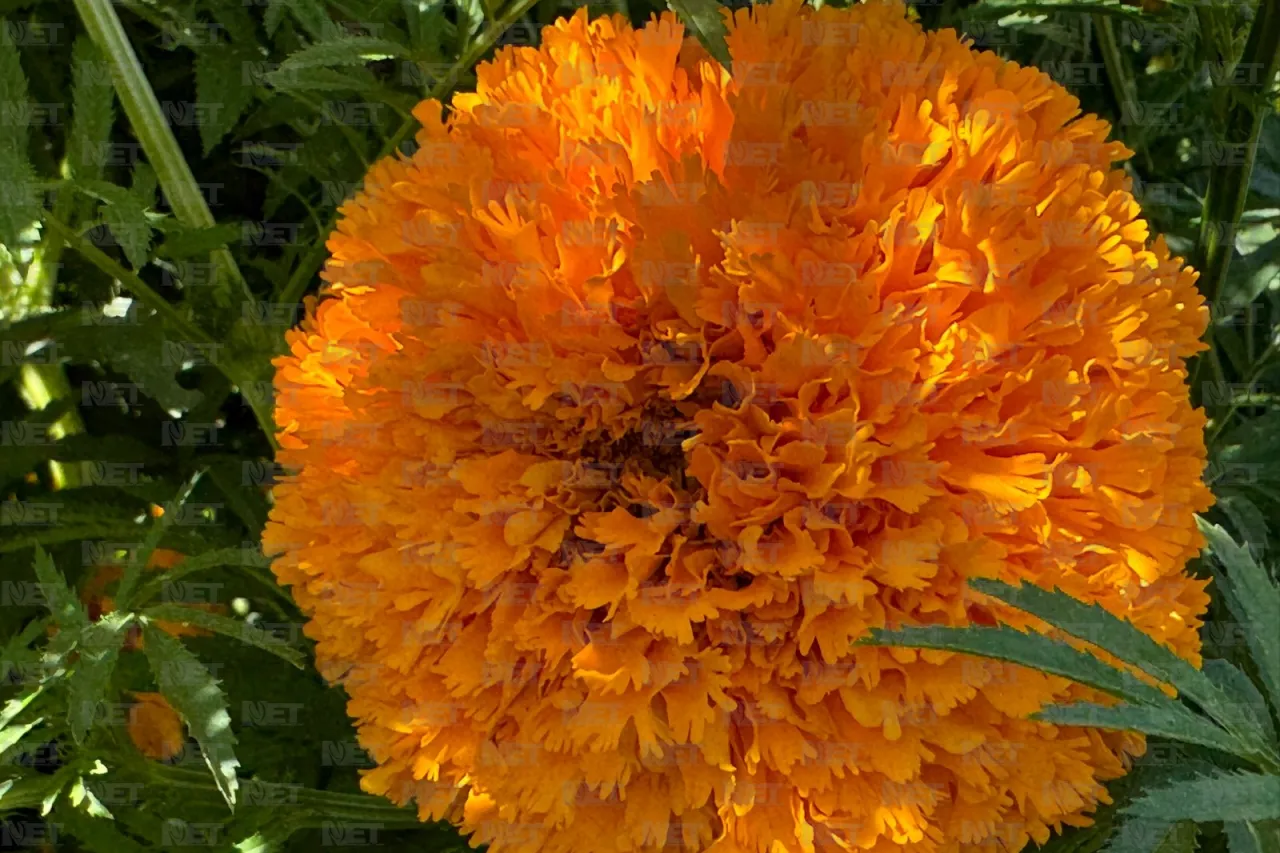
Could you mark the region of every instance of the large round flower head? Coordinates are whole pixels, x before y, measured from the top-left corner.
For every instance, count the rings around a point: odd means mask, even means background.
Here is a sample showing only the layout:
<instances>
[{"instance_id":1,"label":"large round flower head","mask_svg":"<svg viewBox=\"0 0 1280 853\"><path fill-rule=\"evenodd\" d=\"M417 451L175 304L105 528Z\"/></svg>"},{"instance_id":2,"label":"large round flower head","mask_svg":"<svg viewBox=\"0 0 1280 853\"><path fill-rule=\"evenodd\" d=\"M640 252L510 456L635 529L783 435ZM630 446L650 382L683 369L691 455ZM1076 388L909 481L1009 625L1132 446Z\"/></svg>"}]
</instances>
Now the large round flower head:
<instances>
[{"instance_id":1,"label":"large round flower head","mask_svg":"<svg viewBox=\"0 0 1280 853\"><path fill-rule=\"evenodd\" d=\"M377 763L362 784L431 818L448 818L496 853L940 851L1021 845L1086 818L1143 743L1136 735L1048 725L1026 719L1045 703L1098 697L1062 679L959 655L854 645L874 626L1009 622L1039 630L966 587L977 576L1054 586L1107 607L1196 663L1205 585L1183 573L1201 543L1192 514L1207 507L1201 414L1189 406L1184 365L1208 319L1192 273L1151 233L1116 162L1130 153L1045 74L969 48L954 31L924 33L897 2L818 11L782 0L731 14L727 72L668 14L642 28L580 13L545 30L539 48L507 48L478 69L476 93L420 105L417 153L377 163L331 239L325 291L277 364L283 480L266 537L279 575L308 615L323 675L346 686L361 742Z\"/></svg>"}]
</instances>

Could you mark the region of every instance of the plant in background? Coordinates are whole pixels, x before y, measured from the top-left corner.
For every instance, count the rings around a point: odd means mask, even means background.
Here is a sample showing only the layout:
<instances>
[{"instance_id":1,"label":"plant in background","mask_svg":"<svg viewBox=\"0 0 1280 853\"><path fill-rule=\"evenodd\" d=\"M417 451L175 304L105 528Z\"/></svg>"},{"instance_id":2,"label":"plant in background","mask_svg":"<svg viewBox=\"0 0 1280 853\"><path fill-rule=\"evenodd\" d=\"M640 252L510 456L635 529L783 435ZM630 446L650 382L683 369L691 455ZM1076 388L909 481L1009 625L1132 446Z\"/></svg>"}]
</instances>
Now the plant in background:
<instances>
[{"instance_id":1,"label":"plant in background","mask_svg":"<svg viewBox=\"0 0 1280 853\"><path fill-rule=\"evenodd\" d=\"M1185 366L1209 320L1193 274L1150 232L1117 162L1131 153L1046 74L970 49L951 29L926 33L893 2L817 11L786 0L726 15L727 71L668 14L638 30L620 18L575 16L544 31L539 48L508 49L477 68L477 92L419 105L418 153L377 162L331 238L325 291L276 363L281 479L263 544L310 622L320 672L347 688L363 746L378 763L363 787L452 822L495 851L955 850L1000 843L1014 850L1086 818L1142 743L1123 727L1055 726L1026 720L1046 703L1101 698L1096 685L950 654L853 646L869 629L897 623L1025 625L1027 617L973 600L964 584L973 577L1020 578L1099 605L1197 663L1205 584L1182 571L1202 545L1193 514L1205 510L1203 416L1189 405ZM1158 699L1159 690L1130 678L1133 694Z\"/></svg>"}]
</instances>

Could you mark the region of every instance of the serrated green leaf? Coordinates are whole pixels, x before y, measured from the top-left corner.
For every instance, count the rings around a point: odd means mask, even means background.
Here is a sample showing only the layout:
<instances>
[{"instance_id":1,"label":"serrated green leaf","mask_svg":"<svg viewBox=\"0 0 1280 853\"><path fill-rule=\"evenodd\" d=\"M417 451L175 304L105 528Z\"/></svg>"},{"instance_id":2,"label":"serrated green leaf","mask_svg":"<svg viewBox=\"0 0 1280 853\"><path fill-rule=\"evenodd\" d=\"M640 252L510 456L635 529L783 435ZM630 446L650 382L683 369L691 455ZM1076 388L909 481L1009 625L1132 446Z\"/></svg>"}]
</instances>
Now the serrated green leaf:
<instances>
[{"instance_id":1,"label":"serrated green leaf","mask_svg":"<svg viewBox=\"0 0 1280 853\"><path fill-rule=\"evenodd\" d=\"M859 645L884 645L945 650L993 658L1026 666L1073 680L1135 703L1162 703L1167 699L1159 690L1143 683L1131 675L1108 665L1091 655L1075 650L1065 643L1035 633L1022 633L1008 626L953 628L935 626L914 626L892 631L873 629L870 639L859 641Z\"/></svg>"},{"instance_id":2,"label":"serrated green leaf","mask_svg":"<svg viewBox=\"0 0 1280 853\"><path fill-rule=\"evenodd\" d=\"M249 623L219 614L172 603L155 605L146 609L143 614L152 621L175 622L196 627L229 637L272 654L300 669L304 669L305 657L298 649L275 641Z\"/></svg>"},{"instance_id":3,"label":"serrated green leaf","mask_svg":"<svg viewBox=\"0 0 1280 853\"><path fill-rule=\"evenodd\" d=\"M1205 674L1154 640L1131 623L1115 616L1100 606L1080 601L1058 590L1047 590L1029 583L1016 586L992 579L977 578L970 581L973 588L1038 617L1064 632L1098 646L1130 665L1174 686L1181 696L1192 699L1208 714L1230 731L1256 747L1260 743L1262 733L1251 718L1241 712Z\"/></svg>"},{"instance_id":4,"label":"serrated green leaf","mask_svg":"<svg viewBox=\"0 0 1280 853\"><path fill-rule=\"evenodd\" d=\"M296 69L278 69L267 74L265 79L274 88L282 92L298 92L319 91L373 93L378 90L377 79L364 68L349 68L338 70L331 68L318 67Z\"/></svg>"},{"instance_id":5,"label":"serrated green leaf","mask_svg":"<svg viewBox=\"0 0 1280 853\"><path fill-rule=\"evenodd\" d=\"M286 0L285 5L291 15L302 27L309 37L315 40L320 40L331 34L337 28L330 20L327 14L323 3L318 0Z\"/></svg>"},{"instance_id":6,"label":"serrated green leaf","mask_svg":"<svg viewBox=\"0 0 1280 853\"><path fill-rule=\"evenodd\" d=\"M457 16L457 52L461 54L466 51L471 42L484 25L485 17L485 10L482 0L458 0L455 8Z\"/></svg>"},{"instance_id":7,"label":"serrated green leaf","mask_svg":"<svg viewBox=\"0 0 1280 853\"><path fill-rule=\"evenodd\" d=\"M45 596L49 608L59 628L77 636L88 626L89 620L81 602L71 589L60 571L56 568L50 555L42 547L36 547L34 562L34 572Z\"/></svg>"},{"instance_id":8,"label":"serrated green leaf","mask_svg":"<svg viewBox=\"0 0 1280 853\"><path fill-rule=\"evenodd\" d=\"M157 247L156 253L164 257L175 259L183 259L207 254L212 251L239 241L243 235L243 224L238 222L219 224L209 228L187 228L180 225L166 229L164 242Z\"/></svg>"},{"instance_id":9,"label":"serrated green leaf","mask_svg":"<svg viewBox=\"0 0 1280 853\"><path fill-rule=\"evenodd\" d=\"M1247 674L1226 660L1220 659L1205 659L1202 668L1208 677L1239 707L1252 717L1257 725L1272 742L1276 741L1276 733L1265 698L1257 688Z\"/></svg>"},{"instance_id":10,"label":"serrated green leaf","mask_svg":"<svg viewBox=\"0 0 1280 853\"><path fill-rule=\"evenodd\" d=\"M278 73L286 73L308 68L363 65L369 62L391 58L403 58L407 50L401 45L388 40L369 36L349 36L343 38L321 41L307 46L291 54L281 63Z\"/></svg>"},{"instance_id":11,"label":"serrated green leaf","mask_svg":"<svg viewBox=\"0 0 1280 853\"><path fill-rule=\"evenodd\" d=\"M711 55L727 69L732 70L730 53L726 41L727 32L723 16L725 8L713 0L668 0L668 5L679 17L692 34L696 36Z\"/></svg>"},{"instance_id":12,"label":"serrated green leaf","mask_svg":"<svg viewBox=\"0 0 1280 853\"><path fill-rule=\"evenodd\" d=\"M1049 706L1032 717L1055 724L1134 731L1214 748L1232 754L1238 754L1242 746L1230 734L1212 723L1189 712L1171 700L1160 706L1134 705L1125 704L1109 707L1086 702Z\"/></svg>"},{"instance_id":13,"label":"serrated green leaf","mask_svg":"<svg viewBox=\"0 0 1280 853\"><path fill-rule=\"evenodd\" d=\"M127 628L132 619L132 614L117 611L108 614L83 630L78 647L79 657L68 679L68 719L74 741L78 744L83 744L101 703L107 695L111 678L127 635Z\"/></svg>"},{"instance_id":14,"label":"serrated green leaf","mask_svg":"<svg viewBox=\"0 0 1280 853\"><path fill-rule=\"evenodd\" d=\"M260 550L241 547L217 549L186 558L176 566L166 570L139 587L135 601L143 603L150 601L163 587L164 583L171 583L187 575L217 567L236 566L264 569L270 566L270 561Z\"/></svg>"},{"instance_id":15,"label":"serrated green leaf","mask_svg":"<svg viewBox=\"0 0 1280 853\"><path fill-rule=\"evenodd\" d=\"M254 88L244 75L245 63L260 59L253 50L242 48L234 44L222 42L205 47L196 54L195 69L197 100L206 119L199 126L204 151L206 155L233 129L254 98Z\"/></svg>"},{"instance_id":16,"label":"serrated green leaf","mask_svg":"<svg viewBox=\"0 0 1280 853\"><path fill-rule=\"evenodd\" d=\"M1228 277L1224 285L1225 304L1233 306L1242 306L1250 304L1280 279L1280 239L1274 239L1241 258L1230 266Z\"/></svg>"},{"instance_id":17,"label":"serrated green leaf","mask_svg":"<svg viewBox=\"0 0 1280 853\"><path fill-rule=\"evenodd\" d=\"M115 118L115 97L114 88L101 53L89 37L81 34L73 45L72 94L73 104L68 142L68 157L73 178L77 180L92 180L101 178L107 158L106 147Z\"/></svg>"},{"instance_id":18,"label":"serrated green leaf","mask_svg":"<svg viewBox=\"0 0 1280 853\"><path fill-rule=\"evenodd\" d=\"M1126 814L1153 820L1190 820L1202 823L1218 821L1260 821L1280 818L1280 776L1249 773L1232 773L1224 771L1211 776L1201 777L1145 792L1123 810Z\"/></svg>"},{"instance_id":19,"label":"serrated green leaf","mask_svg":"<svg viewBox=\"0 0 1280 853\"><path fill-rule=\"evenodd\" d=\"M1239 545L1220 527L1197 517L1197 522L1207 541L1213 559L1226 571L1215 570L1221 593L1231 612L1242 624L1247 642L1259 675L1273 704L1280 705L1280 633L1275 626L1280 625L1280 591L1245 548Z\"/></svg>"},{"instance_id":20,"label":"serrated green leaf","mask_svg":"<svg viewBox=\"0 0 1280 853\"><path fill-rule=\"evenodd\" d=\"M237 770L239 764L234 751L236 740L232 732L226 697L218 686L218 682L196 657L175 639L152 625L145 625L144 630L144 650L161 692L174 708L186 721L190 732L198 743L220 793L230 807L234 808L238 785Z\"/></svg>"},{"instance_id":21,"label":"serrated green leaf","mask_svg":"<svg viewBox=\"0 0 1280 853\"><path fill-rule=\"evenodd\" d=\"M1253 554L1260 555L1265 552L1269 537L1266 515L1251 500L1243 495L1229 492L1219 495L1215 508L1225 514L1238 534L1236 538L1241 539Z\"/></svg>"},{"instance_id":22,"label":"serrated green leaf","mask_svg":"<svg viewBox=\"0 0 1280 853\"><path fill-rule=\"evenodd\" d=\"M1280 827L1237 821L1226 823L1224 827L1227 836L1229 853L1273 853L1280 848ZM1263 838L1268 835L1268 829L1271 837Z\"/></svg>"},{"instance_id":23,"label":"serrated green leaf","mask_svg":"<svg viewBox=\"0 0 1280 853\"><path fill-rule=\"evenodd\" d=\"M0 245L15 248L20 244L19 235L34 224L39 217L41 208L36 191L36 174L28 158L29 131L26 126L12 128L6 140L0 146ZM0 19L0 103L25 107L29 102L27 80L22 69L17 46L12 39L12 30L6 19Z\"/></svg>"}]
</instances>

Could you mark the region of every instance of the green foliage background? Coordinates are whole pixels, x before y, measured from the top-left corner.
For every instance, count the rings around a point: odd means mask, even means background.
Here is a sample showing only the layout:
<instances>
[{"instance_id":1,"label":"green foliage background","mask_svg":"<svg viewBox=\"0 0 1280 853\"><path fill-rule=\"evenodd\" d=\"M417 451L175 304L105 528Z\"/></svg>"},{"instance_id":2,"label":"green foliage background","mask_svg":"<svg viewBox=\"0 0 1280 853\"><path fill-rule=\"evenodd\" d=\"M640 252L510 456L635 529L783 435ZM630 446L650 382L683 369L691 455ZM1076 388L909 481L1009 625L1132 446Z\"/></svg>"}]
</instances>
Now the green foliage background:
<instances>
[{"instance_id":1,"label":"green foliage background","mask_svg":"<svg viewBox=\"0 0 1280 853\"><path fill-rule=\"evenodd\" d=\"M270 361L315 286L337 207L376 159L412 144L414 103L473 86L473 66L500 44L535 44L540 27L577 6L557 0L0 0L0 511L0 700L0 843L110 852L198 847L255 851L361 847L438 851L466 848L459 836L358 791L359 754L341 695L313 672L298 610L273 581L257 543L268 511L272 463ZM1193 366L1193 393L1209 414L1210 481L1220 502L1208 516L1267 601L1273 532L1280 507L1280 337L1280 121L1276 114L1280 0L1090 0L944 0L915 6L926 28L958 27L979 46L1048 71L1112 124L1136 155L1127 165L1152 228L1196 265L1214 308L1209 352ZM1274 820L1210 821L1111 839L1115 848L1256 852L1278 849ZM148 762L132 747L121 720L131 692L162 689L190 724L190 747L171 764ZM1179 773L1244 767L1155 735L1145 766L1116 786L1117 807ZM1217 597L1205 649L1261 685L1266 661L1240 637L1244 619ZM93 622L79 595L100 565L121 566L113 616ZM675 5L719 56L715 4L685 0ZM1050 841L1058 849L1096 850L1116 823L1114 808L1092 829ZM189 556L180 568L158 576L139 566L160 545ZM621 12L640 25L660 7L649 0L617 0L590 13ZM210 636L171 638L153 625L160 618L207 627ZM190 606L210 598L235 607L220 617ZM1274 741L1277 696L1259 706Z\"/></svg>"}]
</instances>

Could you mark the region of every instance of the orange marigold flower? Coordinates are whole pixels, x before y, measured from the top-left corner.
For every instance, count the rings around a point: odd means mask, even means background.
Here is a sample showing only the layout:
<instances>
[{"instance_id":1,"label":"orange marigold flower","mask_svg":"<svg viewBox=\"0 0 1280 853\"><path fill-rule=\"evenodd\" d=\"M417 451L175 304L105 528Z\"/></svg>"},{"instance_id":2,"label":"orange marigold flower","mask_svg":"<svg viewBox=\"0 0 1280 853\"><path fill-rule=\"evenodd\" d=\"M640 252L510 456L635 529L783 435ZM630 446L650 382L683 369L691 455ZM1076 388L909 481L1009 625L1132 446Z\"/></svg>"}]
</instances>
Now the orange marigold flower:
<instances>
[{"instance_id":1,"label":"orange marigold flower","mask_svg":"<svg viewBox=\"0 0 1280 853\"><path fill-rule=\"evenodd\" d=\"M160 693L150 692L133 693L137 701L129 710L127 727L130 738L138 750L149 758L164 761L172 758L181 752L186 740L183 722L177 712Z\"/></svg>"},{"instance_id":2,"label":"orange marigold flower","mask_svg":"<svg viewBox=\"0 0 1280 853\"><path fill-rule=\"evenodd\" d=\"M1193 273L1150 232L1117 161L1131 154L1048 75L969 48L952 30L924 33L896 1L819 11L785 0L732 13L729 74L668 13L638 31L619 17L574 16L545 29L540 48L506 48L477 70L477 92L419 106L418 152L375 164L330 241L325 291L276 363L281 460L287 466L265 538L278 576L309 615L323 675L346 686L362 743L376 761L364 788L457 824L496 853L615 851L952 851L1000 844L1012 850L1086 817L1143 742L1132 734L1045 725L1026 718L1045 703L1095 695L1058 677L946 653L853 646L871 627L909 623L954 625L1017 618L967 592L966 579L989 576L1056 586L1122 615L1195 662L1205 586L1183 572L1201 544L1192 516L1212 502L1202 481L1204 416L1189 405L1184 368L1208 319Z\"/></svg>"}]
</instances>

